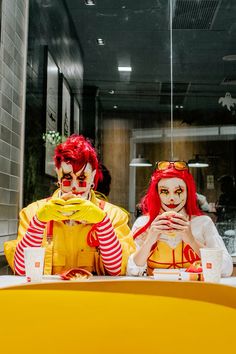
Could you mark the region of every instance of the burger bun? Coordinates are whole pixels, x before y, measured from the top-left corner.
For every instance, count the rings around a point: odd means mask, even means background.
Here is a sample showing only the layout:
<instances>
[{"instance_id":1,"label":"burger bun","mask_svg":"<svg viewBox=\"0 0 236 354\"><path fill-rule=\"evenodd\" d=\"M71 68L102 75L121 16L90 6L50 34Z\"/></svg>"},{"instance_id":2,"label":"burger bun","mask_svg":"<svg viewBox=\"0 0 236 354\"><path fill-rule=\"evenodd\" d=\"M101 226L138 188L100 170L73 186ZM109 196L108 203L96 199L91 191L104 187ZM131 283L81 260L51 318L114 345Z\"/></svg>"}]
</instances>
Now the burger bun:
<instances>
[{"instance_id":1,"label":"burger bun","mask_svg":"<svg viewBox=\"0 0 236 354\"><path fill-rule=\"evenodd\" d=\"M163 213L160 215L169 219L171 219L173 217L178 215L178 213L174 211L168 211Z\"/></svg>"}]
</instances>

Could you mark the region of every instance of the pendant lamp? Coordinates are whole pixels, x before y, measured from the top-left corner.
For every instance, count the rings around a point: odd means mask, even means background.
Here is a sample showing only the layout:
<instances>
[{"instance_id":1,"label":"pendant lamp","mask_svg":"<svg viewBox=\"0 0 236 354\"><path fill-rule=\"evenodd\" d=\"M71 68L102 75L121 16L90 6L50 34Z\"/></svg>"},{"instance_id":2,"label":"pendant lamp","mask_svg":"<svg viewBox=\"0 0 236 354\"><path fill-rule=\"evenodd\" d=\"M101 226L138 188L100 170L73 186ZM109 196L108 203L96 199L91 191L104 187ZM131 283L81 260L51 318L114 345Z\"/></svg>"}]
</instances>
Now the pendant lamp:
<instances>
[{"instance_id":1,"label":"pendant lamp","mask_svg":"<svg viewBox=\"0 0 236 354\"><path fill-rule=\"evenodd\" d=\"M197 154L194 159L190 159L188 162L188 166L190 167L197 168L201 168L208 167L209 165L208 163Z\"/></svg>"},{"instance_id":2,"label":"pendant lamp","mask_svg":"<svg viewBox=\"0 0 236 354\"><path fill-rule=\"evenodd\" d=\"M143 157L141 156L143 155L138 155L138 158L133 158L130 163L129 166L134 167L148 167L152 166L151 162Z\"/></svg>"}]
</instances>

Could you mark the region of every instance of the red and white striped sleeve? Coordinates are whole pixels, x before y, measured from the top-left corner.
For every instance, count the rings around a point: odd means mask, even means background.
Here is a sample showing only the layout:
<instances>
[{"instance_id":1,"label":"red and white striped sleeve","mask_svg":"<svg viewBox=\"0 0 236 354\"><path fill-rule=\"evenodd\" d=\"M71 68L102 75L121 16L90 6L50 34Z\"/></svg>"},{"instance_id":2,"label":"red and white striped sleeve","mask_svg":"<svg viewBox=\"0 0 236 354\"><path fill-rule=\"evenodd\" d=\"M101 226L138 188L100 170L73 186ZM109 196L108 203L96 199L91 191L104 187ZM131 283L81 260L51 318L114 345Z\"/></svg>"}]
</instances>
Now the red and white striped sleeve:
<instances>
[{"instance_id":1,"label":"red and white striped sleeve","mask_svg":"<svg viewBox=\"0 0 236 354\"><path fill-rule=\"evenodd\" d=\"M19 275L24 275L25 273L24 251L24 248L29 247L40 247L42 243L43 235L46 224L48 223L39 221L36 216L34 216L31 221L27 230L24 236L21 241L17 245L15 254L14 259L15 273Z\"/></svg>"},{"instance_id":2,"label":"red and white striped sleeve","mask_svg":"<svg viewBox=\"0 0 236 354\"><path fill-rule=\"evenodd\" d=\"M108 273L113 276L120 274L121 270L122 254L122 250L120 242L115 233L114 229L110 220L108 216L106 216L103 221L96 225L96 233L99 241L99 245L102 259L104 266Z\"/></svg>"}]
</instances>

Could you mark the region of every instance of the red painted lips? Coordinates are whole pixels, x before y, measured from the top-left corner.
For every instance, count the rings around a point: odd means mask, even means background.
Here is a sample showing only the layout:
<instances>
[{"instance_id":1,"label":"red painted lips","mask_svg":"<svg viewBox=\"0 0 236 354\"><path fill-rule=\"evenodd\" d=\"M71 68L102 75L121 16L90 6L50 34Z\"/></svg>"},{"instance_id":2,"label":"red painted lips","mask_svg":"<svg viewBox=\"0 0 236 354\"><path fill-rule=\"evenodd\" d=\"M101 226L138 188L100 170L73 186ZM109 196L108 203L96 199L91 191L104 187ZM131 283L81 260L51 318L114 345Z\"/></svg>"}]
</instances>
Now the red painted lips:
<instances>
[{"instance_id":1,"label":"red painted lips","mask_svg":"<svg viewBox=\"0 0 236 354\"><path fill-rule=\"evenodd\" d=\"M176 204L170 204L165 206L168 207L170 209L174 209L178 207L179 205L180 204L174 205Z\"/></svg>"}]
</instances>

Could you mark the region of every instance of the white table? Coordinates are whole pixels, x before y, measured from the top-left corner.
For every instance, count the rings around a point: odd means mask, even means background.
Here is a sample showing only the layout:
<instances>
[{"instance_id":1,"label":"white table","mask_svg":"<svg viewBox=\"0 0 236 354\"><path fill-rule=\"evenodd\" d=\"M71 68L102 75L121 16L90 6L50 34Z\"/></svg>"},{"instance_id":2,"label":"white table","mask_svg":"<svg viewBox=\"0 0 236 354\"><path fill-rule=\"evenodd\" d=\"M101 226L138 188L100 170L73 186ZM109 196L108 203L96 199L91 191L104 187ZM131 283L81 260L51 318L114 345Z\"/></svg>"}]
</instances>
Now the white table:
<instances>
[{"instance_id":1,"label":"white table","mask_svg":"<svg viewBox=\"0 0 236 354\"><path fill-rule=\"evenodd\" d=\"M85 281L88 282L93 282L106 281L110 282L129 281L145 281L158 282L158 280L155 280L151 277L141 277L119 276L113 277L107 276L95 276ZM27 281L25 276L16 276L12 275L8 276L6 275L2 275L4 276L0 276L0 288L5 288L11 286L15 286L19 285L27 284ZM66 281L61 280L59 276L55 275L51 275L53 276L43 276L43 283L47 283L60 282L65 283ZM236 277L229 277L227 278L222 278L220 284L236 287Z\"/></svg>"}]
</instances>

